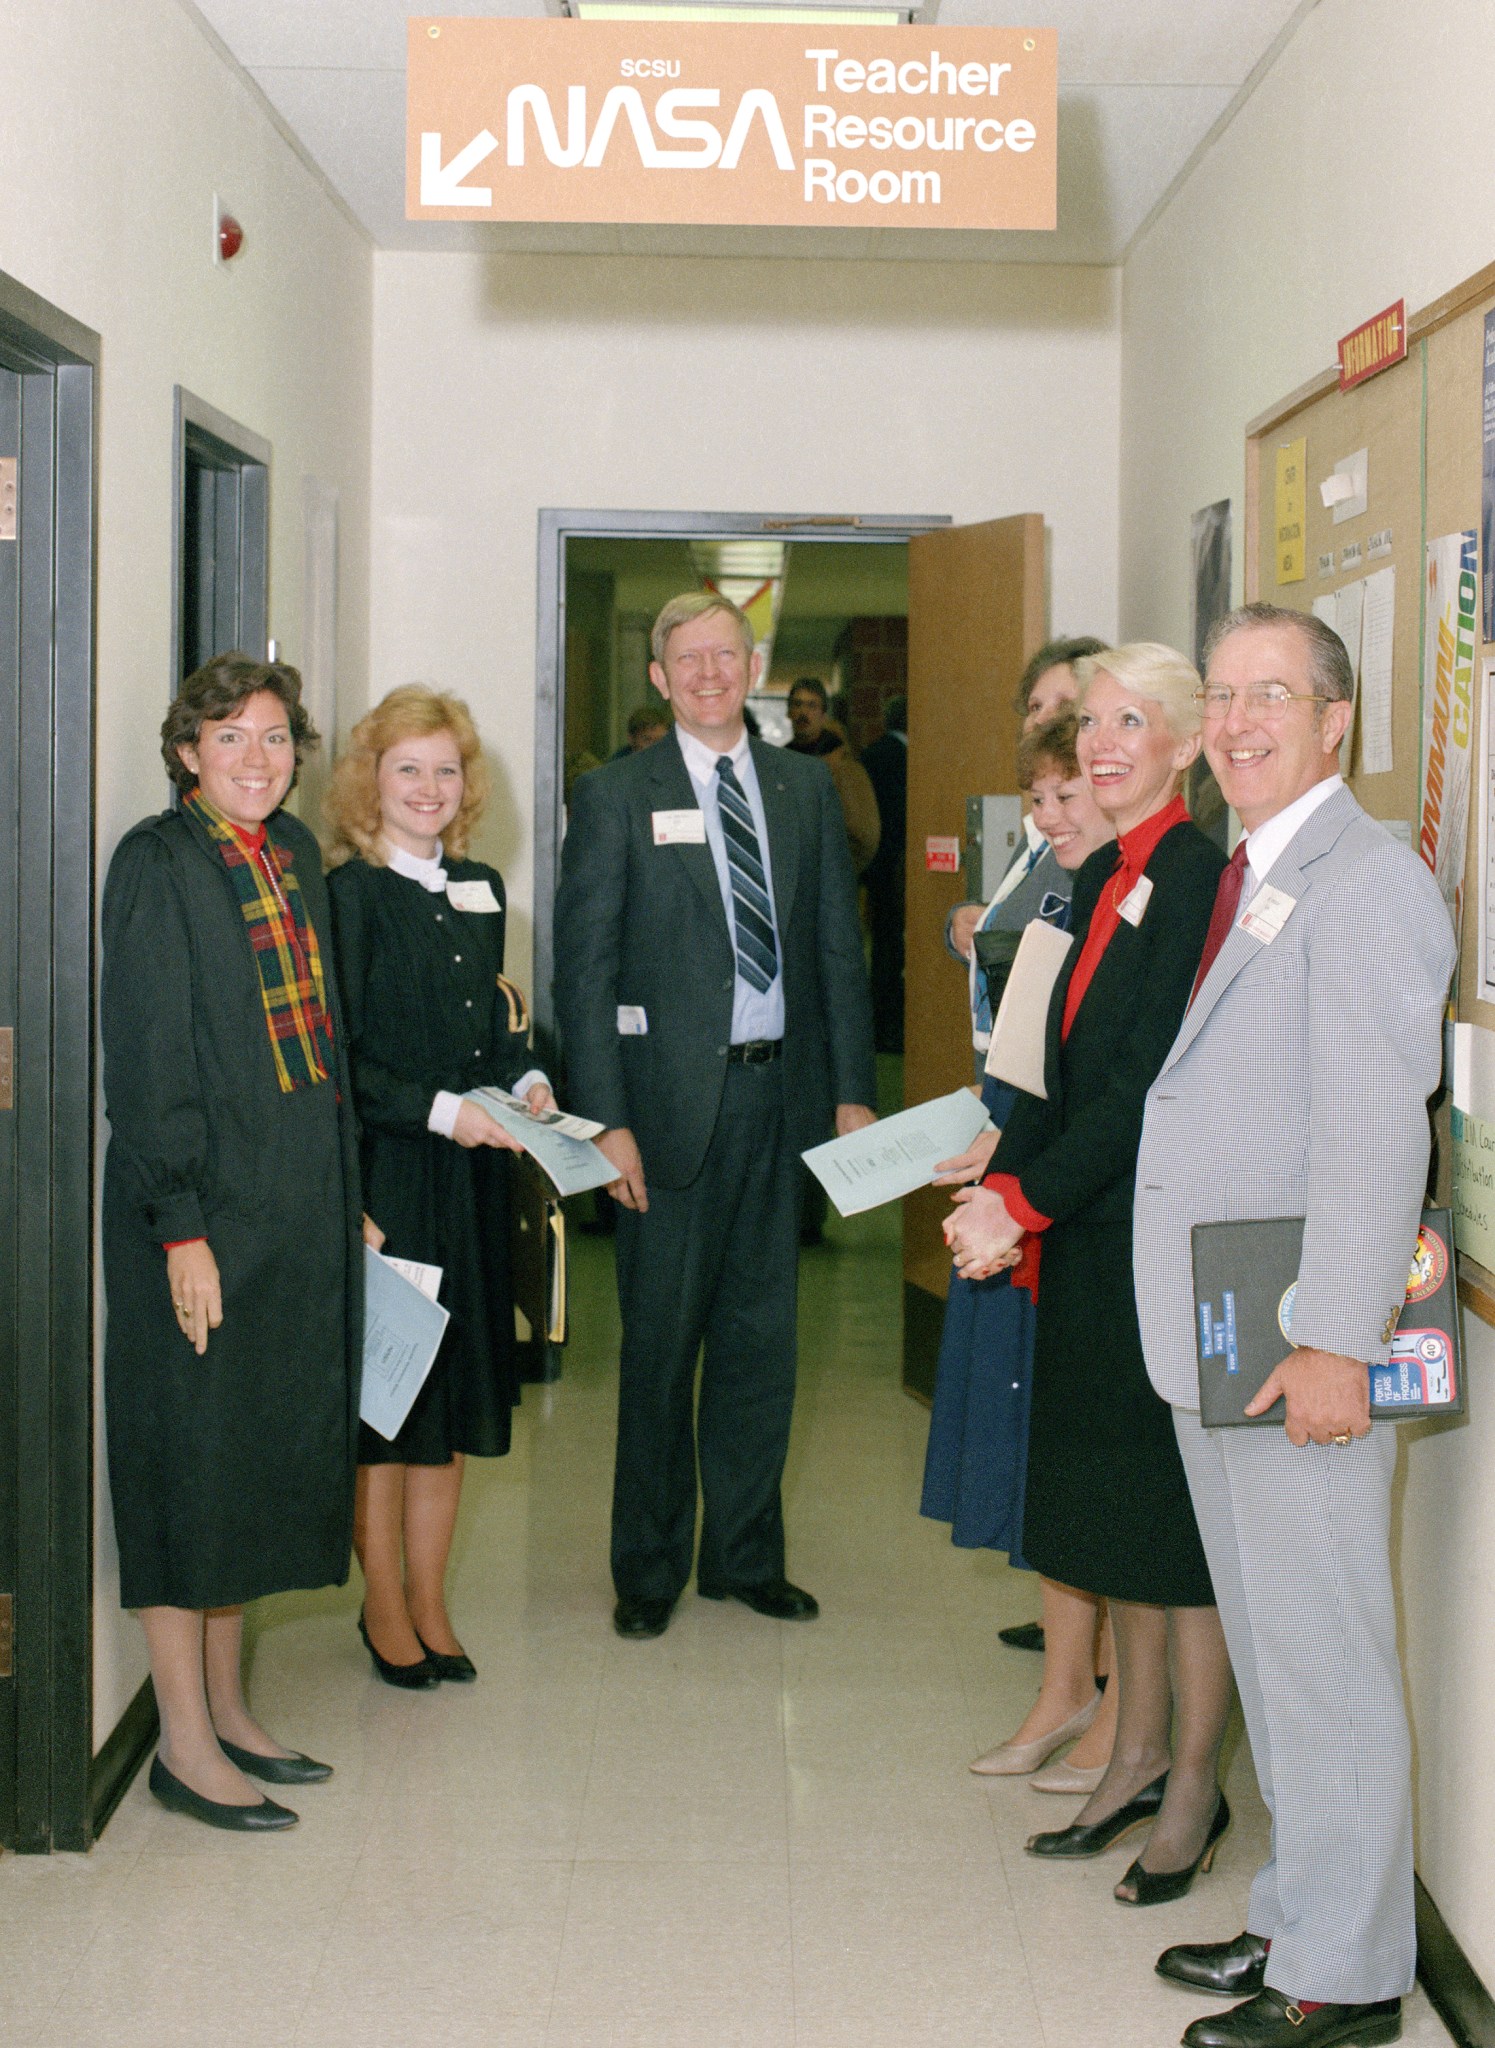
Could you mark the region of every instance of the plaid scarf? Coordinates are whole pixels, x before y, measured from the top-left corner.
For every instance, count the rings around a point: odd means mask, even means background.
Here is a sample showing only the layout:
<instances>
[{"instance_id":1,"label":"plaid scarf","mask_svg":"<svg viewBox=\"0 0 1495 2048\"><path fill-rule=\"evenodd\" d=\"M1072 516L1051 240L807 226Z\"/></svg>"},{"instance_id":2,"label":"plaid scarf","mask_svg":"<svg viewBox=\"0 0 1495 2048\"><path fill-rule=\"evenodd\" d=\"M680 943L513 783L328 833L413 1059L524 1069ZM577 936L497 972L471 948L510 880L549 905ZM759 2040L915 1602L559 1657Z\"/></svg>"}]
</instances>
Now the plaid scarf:
<instances>
[{"instance_id":1,"label":"plaid scarf","mask_svg":"<svg viewBox=\"0 0 1495 2048\"><path fill-rule=\"evenodd\" d=\"M195 787L181 800L216 843L233 882L251 942L260 979L263 1007L280 1090L287 1093L327 1080L333 1066L332 1027L317 937L307 916L288 850L276 844L267 831L258 858L250 853L223 815Z\"/></svg>"}]
</instances>

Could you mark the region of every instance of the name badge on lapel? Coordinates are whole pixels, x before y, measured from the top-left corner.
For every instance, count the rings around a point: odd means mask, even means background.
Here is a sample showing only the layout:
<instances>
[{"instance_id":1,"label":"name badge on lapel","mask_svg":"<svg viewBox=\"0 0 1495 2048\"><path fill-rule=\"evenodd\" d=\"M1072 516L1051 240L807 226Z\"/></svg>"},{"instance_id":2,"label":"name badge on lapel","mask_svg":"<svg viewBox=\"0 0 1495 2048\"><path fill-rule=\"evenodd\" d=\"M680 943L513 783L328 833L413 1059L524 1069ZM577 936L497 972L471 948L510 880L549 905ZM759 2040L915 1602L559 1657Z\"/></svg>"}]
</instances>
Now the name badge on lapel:
<instances>
[{"instance_id":1,"label":"name badge on lapel","mask_svg":"<svg viewBox=\"0 0 1495 2048\"><path fill-rule=\"evenodd\" d=\"M1144 874L1136 882L1131 890L1118 906L1118 915L1134 927L1139 927L1153 891L1153 882Z\"/></svg>"},{"instance_id":2,"label":"name badge on lapel","mask_svg":"<svg viewBox=\"0 0 1495 2048\"><path fill-rule=\"evenodd\" d=\"M1296 899L1268 885L1263 885L1256 893L1245 911L1238 920L1240 928L1263 944L1270 944L1280 932L1296 906Z\"/></svg>"},{"instance_id":3,"label":"name badge on lapel","mask_svg":"<svg viewBox=\"0 0 1495 2048\"><path fill-rule=\"evenodd\" d=\"M448 901L455 910L466 912L496 914L502 909L489 883L485 878L474 881L449 881L446 890Z\"/></svg>"},{"instance_id":4,"label":"name badge on lapel","mask_svg":"<svg viewBox=\"0 0 1495 2048\"><path fill-rule=\"evenodd\" d=\"M682 844L705 844L706 838L704 813L699 807L688 809L652 812L651 816L653 832L653 842L656 846Z\"/></svg>"}]
</instances>

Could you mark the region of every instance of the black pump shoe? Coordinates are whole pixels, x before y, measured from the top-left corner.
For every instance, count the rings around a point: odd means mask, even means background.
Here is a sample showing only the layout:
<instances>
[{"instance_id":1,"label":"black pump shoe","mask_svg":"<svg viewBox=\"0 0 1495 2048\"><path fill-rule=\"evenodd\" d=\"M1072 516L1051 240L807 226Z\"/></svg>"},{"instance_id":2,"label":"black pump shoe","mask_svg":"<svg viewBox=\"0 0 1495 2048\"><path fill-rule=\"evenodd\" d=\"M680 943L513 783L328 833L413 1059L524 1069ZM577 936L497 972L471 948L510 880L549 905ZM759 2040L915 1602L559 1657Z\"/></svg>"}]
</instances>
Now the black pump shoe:
<instances>
[{"instance_id":1,"label":"black pump shoe","mask_svg":"<svg viewBox=\"0 0 1495 2048\"><path fill-rule=\"evenodd\" d=\"M475 1665L464 1651L454 1655L433 1650L417 1632L417 1637L427 1660L434 1669L439 1679L449 1682L462 1683L474 1682L477 1677Z\"/></svg>"},{"instance_id":2,"label":"black pump shoe","mask_svg":"<svg viewBox=\"0 0 1495 2048\"><path fill-rule=\"evenodd\" d=\"M403 1689L428 1689L439 1684L439 1675L428 1656L423 1656L419 1662L411 1664L397 1664L383 1658L370 1639L364 1616L360 1614L358 1621L358 1630L373 1662L377 1674L386 1684Z\"/></svg>"},{"instance_id":3,"label":"black pump shoe","mask_svg":"<svg viewBox=\"0 0 1495 2048\"><path fill-rule=\"evenodd\" d=\"M1129 1832L1153 1818L1160 1808L1168 1777L1165 1772L1105 1819L1091 1824L1074 1824L1062 1830L1035 1834L1025 1845L1026 1852L1039 1857L1055 1859L1080 1859L1098 1855Z\"/></svg>"},{"instance_id":4,"label":"black pump shoe","mask_svg":"<svg viewBox=\"0 0 1495 2048\"><path fill-rule=\"evenodd\" d=\"M195 1792L175 1776L157 1754L151 1765L148 1781L150 1792L164 1807L225 1831L242 1832L260 1832L284 1830L298 1824L299 1815L267 1798L252 1807L213 1801Z\"/></svg>"},{"instance_id":5,"label":"black pump shoe","mask_svg":"<svg viewBox=\"0 0 1495 2048\"><path fill-rule=\"evenodd\" d=\"M1208 1830L1204 1846L1193 1864L1176 1870L1157 1872L1147 1870L1139 1857L1130 1867L1121 1881L1122 1885L1135 1885L1135 1896L1128 1896L1118 1888L1114 1895L1119 1903L1130 1906L1149 1906L1173 1901L1187 1894L1197 1873L1211 1870L1217 1846L1231 1824L1230 1808L1222 1791Z\"/></svg>"},{"instance_id":6,"label":"black pump shoe","mask_svg":"<svg viewBox=\"0 0 1495 2048\"><path fill-rule=\"evenodd\" d=\"M241 1772L267 1783L282 1785L302 1785L323 1782L332 1775L332 1767L299 1753L284 1757L263 1755L243 1749L220 1736L219 1745L223 1753Z\"/></svg>"}]
</instances>

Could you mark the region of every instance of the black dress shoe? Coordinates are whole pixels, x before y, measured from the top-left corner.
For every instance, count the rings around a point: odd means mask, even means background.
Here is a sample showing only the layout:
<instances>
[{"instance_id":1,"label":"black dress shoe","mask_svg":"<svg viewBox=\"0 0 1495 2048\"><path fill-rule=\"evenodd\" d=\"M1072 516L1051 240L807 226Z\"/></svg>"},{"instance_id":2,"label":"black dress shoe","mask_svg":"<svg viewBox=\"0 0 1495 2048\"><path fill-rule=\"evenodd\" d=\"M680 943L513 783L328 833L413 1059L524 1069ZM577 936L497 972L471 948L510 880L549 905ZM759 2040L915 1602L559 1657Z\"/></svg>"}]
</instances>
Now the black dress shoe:
<instances>
[{"instance_id":1,"label":"black dress shoe","mask_svg":"<svg viewBox=\"0 0 1495 2048\"><path fill-rule=\"evenodd\" d=\"M649 1639L662 1635L668 1627L673 1612L674 1600L659 1598L636 1598L626 1596L618 1598L613 1617L614 1630L623 1638L633 1640Z\"/></svg>"},{"instance_id":2,"label":"black dress shoe","mask_svg":"<svg viewBox=\"0 0 1495 2048\"><path fill-rule=\"evenodd\" d=\"M1130 1896L1118 1890L1115 1895L1120 1904L1142 1907L1170 1902L1186 1895L1197 1873L1210 1871L1219 1842L1230 1826L1231 1815L1225 1796L1221 1791L1201 1852L1192 1864L1181 1868L1159 1872L1149 1871L1138 1857L1129 1868L1121 1883L1133 1888Z\"/></svg>"},{"instance_id":3,"label":"black dress shoe","mask_svg":"<svg viewBox=\"0 0 1495 2048\"><path fill-rule=\"evenodd\" d=\"M305 1785L324 1781L332 1776L332 1767L296 1752L286 1757L268 1756L245 1750L220 1737L219 1745L223 1753L240 1771L271 1784L288 1785Z\"/></svg>"},{"instance_id":4,"label":"black dress shoe","mask_svg":"<svg viewBox=\"0 0 1495 2048\"><path fill-rule=\"evenodd\" d=\"M1030 1622L998 1630L998 1641L1011 1648L1042 1653L1045 1647L1044 1629L1042 1623Z\"/></svg>"},{"instance_id":5,"label":"black dress shoe","mask_svg":"<svg viewBox=\"0 0 1495 2048\"><path fill-rule=\"evenodd\" d=\"M358 1621L358 1631L370 1655L377 1675L387 1684L402 1689L428 1689L439 1684L439 1675L428 1656L424 1656L416 1663L398 1664L385 1659L375 1648L369 1636L364 1616L360 1614Z\"/></svg>"},{"instance_id":6,"label":"black dress shoe","mask_svg":"<svg viewBox=\"0 0 1495 2048\"><path fill-rule=\"evenodd\" d=\"M1270 1942L1247 1931L1228 1942L1175 1945L1165 1950L1154 1965L1159 1975L1182 1986L1207 1991L1228 1998L1248 1998L1263 1990Z\"/></svg>"},{"instance_id":7,"label":"black dress shoe","mask_svg":"<svg viewBox=\"0 0 1495 2048\"><path fill-rule=\"evenodd\" d=\"M1375 2048L1401 2039L1401 1999L1397 1998L1368 2004L1323 2004L1316 2011L1304 2012L1296 2003L1273 1989L1265 1988L1249 2001L1219 2015L1204 2017L1189 2025L1182 2037L1183 2048L1337 2048Z\"/></svg>"},{"instance_id":8,"label":"black dress shoe","mask_svg":"<svg viewBox=\"0 0 1495 2048\"><path fill-rule=\"evenodd\" d=\"M454 1655L433 1650L417 1632L417 1637L428 1661L436 1672L438 1678L447 1682L470 1683L476 1681L477 1673L472 1660L462 1651Z\"/></svg>"},{"instance_id":9,"label":"black dress shoe","mask_svg":"<svg viewBox=\"0 0 1495 2048\"><path fill-rule=\"evenodd\" d=\"M1087 1824L1074 1824L1064 1829L1033 1835L1024 1846L1028 1854L1051 1859L1079 1859L1098 1855L1129 1832L1154 1817L1160 1808L1167 1781L1166 1771L1103 1821Z\"/></svg>"},{"instance_id":10,"label":"black dress shoe","mask_svg":"<svg viewBox=\"0 0 1495 2048\"><path fill-rule=\"evenodd\" d=\"M781 1620L811 1620L819 1615L819 1604L812 1595L783 1578L753 1584L717 1586L697 1583L700 1597L715 1600L736 1599L761 1615Z\"/></svg>"},{"instance_id":11,"label":"black dress shoe","mask_svg":"<svg viewBox=\"0 0 1495 2048\"><path fill-rule=\"evenodd\" d=\"M267 1798L251 1807L213 1801L195 1792L172 1774L158 1756L152 1761L148 1781L150 1792L164 1807L225 1831L242 1832L278 1831L297 1825L299 1815Z\"/></svg>"}]
</instances>

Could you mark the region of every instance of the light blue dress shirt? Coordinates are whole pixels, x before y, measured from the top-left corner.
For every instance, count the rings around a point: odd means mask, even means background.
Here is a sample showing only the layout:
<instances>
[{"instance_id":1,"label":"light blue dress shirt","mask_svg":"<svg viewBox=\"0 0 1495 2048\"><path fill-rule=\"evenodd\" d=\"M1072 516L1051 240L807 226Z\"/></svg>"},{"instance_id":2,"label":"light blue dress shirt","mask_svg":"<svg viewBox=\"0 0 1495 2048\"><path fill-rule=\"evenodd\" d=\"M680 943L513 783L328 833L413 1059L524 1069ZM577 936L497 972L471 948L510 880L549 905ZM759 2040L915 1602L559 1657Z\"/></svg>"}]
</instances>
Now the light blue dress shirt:
<instances>
[{"instance_id":1,"label":"light blue dress shirt","mask_svg":"<svg viewBox=\"0 0 1495 2048\"><path fill-rule=\"evenodd\" d=\"M719 753L676 726L675 735L702 810L707 841L714 861L728 925L735 945L734 905L719 806L720 780L716 765ZM759 992L741 975L740 965L735 973L731 1037L733 1043L783 1038L785 1012L782 973L782 936L778 944L780 970L766 991ZM775 932L779 931L766 820L748 736L745 730L728 755L753 815L770 901L774 906Z\"/></svg>"}]
</instances>

